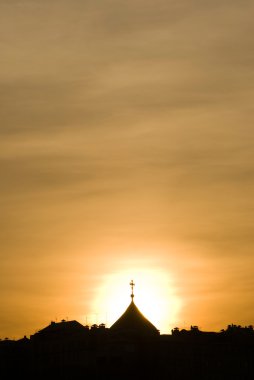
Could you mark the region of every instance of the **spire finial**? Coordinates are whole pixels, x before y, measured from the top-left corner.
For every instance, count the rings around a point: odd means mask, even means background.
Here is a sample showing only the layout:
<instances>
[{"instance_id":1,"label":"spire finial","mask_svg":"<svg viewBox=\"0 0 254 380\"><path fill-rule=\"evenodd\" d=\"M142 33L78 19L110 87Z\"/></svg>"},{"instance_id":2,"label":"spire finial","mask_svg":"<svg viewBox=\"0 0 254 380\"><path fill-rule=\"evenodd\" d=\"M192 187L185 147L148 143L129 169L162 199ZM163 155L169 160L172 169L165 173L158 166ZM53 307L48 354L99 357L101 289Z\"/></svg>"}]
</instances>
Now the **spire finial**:
<instances>
[{"instance_id":1,"label":"spire finial","mask_svg":"<svg viewBox=\"0 0 254 380\"><path fill-rule=\"evenodd\" d=\"M132 294L131 292L131 297L133 303L134 294L133 291L133 288L135 285L132 279L130 283Z\"/></svg>"}]
</instances>

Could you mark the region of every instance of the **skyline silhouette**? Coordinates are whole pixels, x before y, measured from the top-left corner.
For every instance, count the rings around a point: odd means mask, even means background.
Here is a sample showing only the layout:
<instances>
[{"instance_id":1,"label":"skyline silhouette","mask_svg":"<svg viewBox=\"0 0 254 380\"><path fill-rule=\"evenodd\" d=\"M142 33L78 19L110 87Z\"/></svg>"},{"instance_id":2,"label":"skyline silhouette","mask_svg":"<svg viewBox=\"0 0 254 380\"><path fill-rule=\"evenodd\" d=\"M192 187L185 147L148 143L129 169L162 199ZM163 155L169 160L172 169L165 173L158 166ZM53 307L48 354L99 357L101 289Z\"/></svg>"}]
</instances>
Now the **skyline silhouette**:
<instances>
[{"instance_id":1,"label":"skyline silhouette","mask_svg":"<svg viewBox=\"0 0 254 380\"><path fill-rule=\"evenodd\" d=\"M129 284L131 288L131 295L130 293L131 302L127 308L112 325L108 327L106 323L102 322L98 324L98 321L88 324L86 319L86 323L87 324L83 325L79 322L75 321L69 321L68 317L59 321L51 321L50 325L43 329L38 330L30 336L32 337L40 332L48 329L53 326L62 325L70 322L70 324L76 324L80 327L83 327L87 330L102 329L109 328L111 331L119 333L119 331L124 330L125 332L131 329L142 331L144 328L147 333L156 334L154 335L160 334L160 329L156 328L143 314L136 305L134 301L135 294L134 293L134 288L135 284L132 279ZM235 332L238 331L253 332L253 325L243 326L236 324L232 323L227 325L227 329L223 328L216 332L212 331L206 332L199 329L198 325L190 325L190 332L200 333L198 332L207 333L225 333L225 331ZM175 326L171 331L166 334L165 333L162 335L178 335L187 333L189 331L185 328L180 328ZM13 340L6 337L4 339L0 338L0 340ZM28 339L26 335L23 336L25 337L17 340Z\"/></svg>"},{"instance_id":2,"label":"skyline silhouette","mask_svg":"<svg viewBox=\"0 0 254 380\"><path fill-rule=\"evenodd\" d=\"M0 371L3 376L12 378L41 379L64 379L74 380L83 378L96 379L127 379L132 378L185 380L187 375L189 379L227 379L248 380L253 378L254 372L254 331L253 326L243 327L231 324L219 332L203 332L196 326L191 326L189 330L174 328L170 334L161 334L150 321L146 319L134 303L133 282L131 280L131 302L125 311L111 327L107 328L105 324L85 326L74 320L68 321L52 322L28 338L26 336L16 341L6 340L0 340Z\"/></svg>"}]
</instances>

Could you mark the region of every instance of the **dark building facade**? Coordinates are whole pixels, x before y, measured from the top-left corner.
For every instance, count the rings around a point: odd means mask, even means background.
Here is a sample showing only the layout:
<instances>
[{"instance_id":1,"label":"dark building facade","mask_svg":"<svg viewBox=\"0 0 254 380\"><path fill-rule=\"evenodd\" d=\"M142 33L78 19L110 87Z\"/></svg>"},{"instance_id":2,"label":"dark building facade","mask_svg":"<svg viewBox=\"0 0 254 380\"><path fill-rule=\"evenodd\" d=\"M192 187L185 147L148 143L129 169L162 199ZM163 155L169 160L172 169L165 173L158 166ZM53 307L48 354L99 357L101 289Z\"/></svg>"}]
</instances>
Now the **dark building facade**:
<instances>
[{"instance_id":1,"label":"dark building facade","mask_svg":"<svg viewBox=\"0 0 254 380\"><path fill-rule=\"evenodd\" d=\"M176 327L169 335L161 335L155 326L143 316L135 304L132 289L131 302L121 317L109 328L103 325L84 326L76 321L69 321L53 322L30 337L15 341L6 339L0 341L0 379L8 379L24 377L26 379L116 379L161 379L184 380L188 379L221 380L230 379L245 380L254 379L254 332L252 326L246 327L230 325L219 333L200 331L197 326L191 326L190 330L180 330Z\"/></svg>"}]
</instances>

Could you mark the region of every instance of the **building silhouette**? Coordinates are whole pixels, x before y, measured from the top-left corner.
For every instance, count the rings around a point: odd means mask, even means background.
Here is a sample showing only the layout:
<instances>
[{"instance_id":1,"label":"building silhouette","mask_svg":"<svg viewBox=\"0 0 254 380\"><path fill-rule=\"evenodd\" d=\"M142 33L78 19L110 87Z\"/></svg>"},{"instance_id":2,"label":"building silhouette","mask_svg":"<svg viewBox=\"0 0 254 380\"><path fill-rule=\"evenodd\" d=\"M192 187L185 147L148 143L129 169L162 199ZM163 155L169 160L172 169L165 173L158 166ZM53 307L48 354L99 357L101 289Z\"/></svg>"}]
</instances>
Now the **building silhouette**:
<instances>
[{"instance_id":1,"label":"building silhouette","mask_svg":"<svg viewBox=\"0 0 254 380\"><path fill-rule=\"evenodd\" d=\"M66 380L79 379L170 379L174 380L189 379L212 379L221 380L230 379L245 380L254 379L254 332L252 326L244 327L232 324L219 332L204 332L199 330L198 326L191 326L189 330L174 328L170 334L160 334L159 330L142 314L134 303L133 280L131 284L131 301L126 310L109 329L104 324L88 326L75 321L52 322L34 334L16 341L5 339L0 341L0 379L23 378L28 379L62 379Z\"/></svg>"},{"instance_id":2,"label":"building silhouette","mask_svg":"<svg viewBox=\"0 0 254 380\"><path fill-rule=\"evenodd\" d=\"M132 336L156 336L159 334L159 330L141 313L137 307L134 302L134 295L133 288L135 284L132 280L130 284L132 289L131 296L131 302L127 309L122 315L110 328L111 332L120 335L125 335L129 337Z\"/></svg>"}]
</instances>

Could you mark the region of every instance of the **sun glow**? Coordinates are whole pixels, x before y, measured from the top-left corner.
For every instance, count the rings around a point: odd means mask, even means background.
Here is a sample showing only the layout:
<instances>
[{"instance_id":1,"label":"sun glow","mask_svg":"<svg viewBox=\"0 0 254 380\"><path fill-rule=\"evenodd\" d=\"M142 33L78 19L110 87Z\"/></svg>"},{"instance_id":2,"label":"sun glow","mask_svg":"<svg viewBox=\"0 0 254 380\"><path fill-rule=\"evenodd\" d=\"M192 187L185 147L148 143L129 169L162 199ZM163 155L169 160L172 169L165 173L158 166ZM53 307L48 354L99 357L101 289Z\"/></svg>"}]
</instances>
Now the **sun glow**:
<instances>
[{"instance_id":1,"label":"sun glow","mask_svg":"<svg viewBox=\"0 0 254 380\"><path fill-rule=\"evenodd\" d=\"M131 301L131 292L130 281L134 279L134 301L136 305L145 317L151 321L162 333L169 333L170 328L174 327L173 325L177 319L177 315L181 305L180 299L175 295L172 280L169 275L162 270L148 269L132 269L114 273L105 276L97 292L97 296L93 305L93 309L98 317L100 315L100 320L104 318L104 322L109 327L117 320L126 309Z\"/></svg>"}]
</instances>

